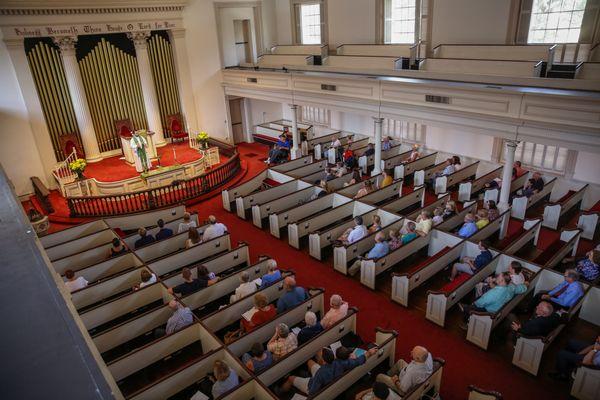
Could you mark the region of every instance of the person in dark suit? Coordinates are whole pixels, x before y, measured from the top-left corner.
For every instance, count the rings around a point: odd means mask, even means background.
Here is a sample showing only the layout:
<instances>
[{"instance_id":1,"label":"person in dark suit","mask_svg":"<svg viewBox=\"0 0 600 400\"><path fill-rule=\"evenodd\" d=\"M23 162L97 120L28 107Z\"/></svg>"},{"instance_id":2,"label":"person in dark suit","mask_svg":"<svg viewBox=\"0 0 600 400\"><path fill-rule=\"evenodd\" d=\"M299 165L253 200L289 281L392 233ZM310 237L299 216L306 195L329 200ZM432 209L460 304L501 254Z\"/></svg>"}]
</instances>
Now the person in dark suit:
<instances>
[{"instance_id":1,"label":"person in dark suit","mask_svg":"<svg viewBox=\"0 0 600 400\"><path fill-rule=\"evenodd\" d=\"M510 325L510 331L513 341L516 342L519 334L526 336L546 336L554 330L561 322L561 317L556 313L552 304L547 301L542 301L536 306L534 313L529 320L522 323L520 321L514 314L509 314L507 317L507 321Z\"/></svg>"}]
</instances>

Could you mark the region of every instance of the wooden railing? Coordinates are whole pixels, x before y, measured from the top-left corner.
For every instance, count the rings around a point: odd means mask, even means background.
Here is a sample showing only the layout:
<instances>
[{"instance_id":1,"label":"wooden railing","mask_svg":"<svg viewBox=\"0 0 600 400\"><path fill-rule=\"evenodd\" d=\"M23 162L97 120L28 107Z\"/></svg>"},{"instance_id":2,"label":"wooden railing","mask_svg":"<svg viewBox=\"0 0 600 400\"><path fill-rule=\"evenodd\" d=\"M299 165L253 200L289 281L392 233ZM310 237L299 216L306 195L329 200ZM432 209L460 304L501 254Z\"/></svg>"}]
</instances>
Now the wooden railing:
<instances>
[{"instance_id":1,"label":"wooden railing","mask_svg":"<svg viewBox=\"0 0 600 400\"><path fill-rule=\"evenodd\" d=\"M184 180L176 181L170 185L126 194L67 198L68 205L71 217L99 217L119 215L156 209L174 205L210 192L225 183L235 176L241 168L239 153L234 149L231 158L225 163L196 177ZM230 151L232 147L228 146L225 151Z\"/></svg>"}]
</instances>

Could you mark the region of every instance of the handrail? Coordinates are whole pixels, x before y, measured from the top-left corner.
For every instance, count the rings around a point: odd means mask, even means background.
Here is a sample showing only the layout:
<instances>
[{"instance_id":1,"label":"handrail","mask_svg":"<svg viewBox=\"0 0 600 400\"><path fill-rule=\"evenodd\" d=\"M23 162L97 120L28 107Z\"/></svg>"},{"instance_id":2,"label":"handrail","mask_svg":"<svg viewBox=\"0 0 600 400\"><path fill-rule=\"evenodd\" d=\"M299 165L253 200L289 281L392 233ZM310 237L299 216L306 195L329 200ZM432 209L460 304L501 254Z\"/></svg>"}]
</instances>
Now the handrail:
<instances>
[{"instance_id":1,"label":"handrail","mask_svg":"<svg viewBox=\"0 0 600 400\"><path fill-rule=\"evenodd\" d=\"M154 188L141 191L123 194L100 196L90 196L67 198L68 205L71 217L102 217L119 215L162 208L177 204L212 191L234 177L241 168L239 153L235 149L233 155L226 163L197 176L189 179L174 181L171 185Z\"/></svg>"}]
</instances>

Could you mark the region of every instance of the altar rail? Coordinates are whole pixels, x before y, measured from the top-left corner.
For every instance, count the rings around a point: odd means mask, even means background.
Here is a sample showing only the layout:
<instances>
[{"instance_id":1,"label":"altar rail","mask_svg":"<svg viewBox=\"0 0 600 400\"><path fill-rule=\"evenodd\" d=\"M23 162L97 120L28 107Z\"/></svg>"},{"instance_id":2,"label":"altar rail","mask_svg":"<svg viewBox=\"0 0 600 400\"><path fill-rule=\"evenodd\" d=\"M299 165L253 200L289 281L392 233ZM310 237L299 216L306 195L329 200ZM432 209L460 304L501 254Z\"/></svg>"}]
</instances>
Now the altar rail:
<instances>
[{"instance_id":1,"label":"altar rail","mask_svg":"<svg viewBox=\"0 0 600 400\"><path fill-rule=\"evenodd\" d=\"M127 194L100 196L94 196L71 198L67 198L68 205L71 217L101 217L119 215L162 208L183 202L214 190L235 176L241 168L239 153L235 150L230 159L225 163L198 176L185 180L178 181L170 185Z\"/></svg>"}]
</instances>

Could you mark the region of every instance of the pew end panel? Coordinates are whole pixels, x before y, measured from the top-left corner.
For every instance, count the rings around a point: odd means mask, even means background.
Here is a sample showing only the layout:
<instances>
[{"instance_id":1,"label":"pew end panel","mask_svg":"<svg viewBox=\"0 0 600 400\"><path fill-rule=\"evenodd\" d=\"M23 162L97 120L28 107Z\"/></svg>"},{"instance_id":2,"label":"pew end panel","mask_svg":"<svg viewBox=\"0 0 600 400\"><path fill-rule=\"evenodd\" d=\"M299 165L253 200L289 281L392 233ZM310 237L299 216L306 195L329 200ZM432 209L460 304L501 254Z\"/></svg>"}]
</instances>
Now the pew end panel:
<instances>
[{"instance_id":1,"label":"pew end panel","mask_svg":"<svg viewBox=\"0 0 600 400\"><path fill-rule=\"evenodd\" d=\"M563 322L548 335L544 337L527 337L520 334L518 338L515 346L512 360L512 364L526 371L535 376L537 376L542 358L544 352L547 348L555 339L565 326Z\"/></svg>"},{"instance_id":2,"label":"pew end panel","mask_svg":"<svg viewBox=\"0 0 600 400\"><path fill-rule=\"evenodd\" d=\"M245 400L249 399L260 400L276 400L278 399L270 390L260 383L257 379L253 379L245 382L241 384L235 389L231 392L223 395L224 396L219 399L224 400Z\"/></svg>"},{"instance_id":3,"label":"pew end panel","mask_svg":"<svg viewBox=\"0 0 600 400\"><path fill-rule=\"evenodd\" d=\"M469 395L468 400L501 400L503 399L502 395L498 392L494 391L490 391L479 388L473 385L469 385L468 389L469 391Z\"/></svg>"},{"instance_id":4,"label":"pew end panel","mask_svg":"<svg viewBox=\"0 0 600 400\"><path fill-rule=\"evenodd\" d=\"M596 286L591 286L587 292L583 299L582 305L579 314L579 318L580 318L597 326L600 326L600 288Z\"/></svg>"},{"instance_id":5,"label":"pew end panel","mask_svg":"<svg viewBox=\"0 0 600 400\"><path fill-rule=\"evenodd\" d=\"M443 372L443 368L445 364L445 360L438 358L433 358L434 368L432 373L429 378L419 385L415 386L407 393L403 397L403 399L410 400L418 400L424 398L426 394L433 388L434 394L439 394Z\"/></svg>"},{"instance_id":6,"label":"pew end panel","mask_svg":"<svg viewBox=\"0 0 600 400\"><path fill-rule=\"evenodd\" d=\"M599 212L585 212L580 215L577 223L577 227L582 229L582 233L581 237L589 240L593 240L599 225Z\"/></svg>"},{"instance_id":7,"label":"pew end panel","mask_svg":"<svg viewBox=\"0 0 600 400\"><path fill-rule=\"evenodd\" d=\"M581 400L597 400L600 392L600 368L596 367L580 365L575 372L575 378L570 393L574 398Z\"/></svg>"}]
</instances>

